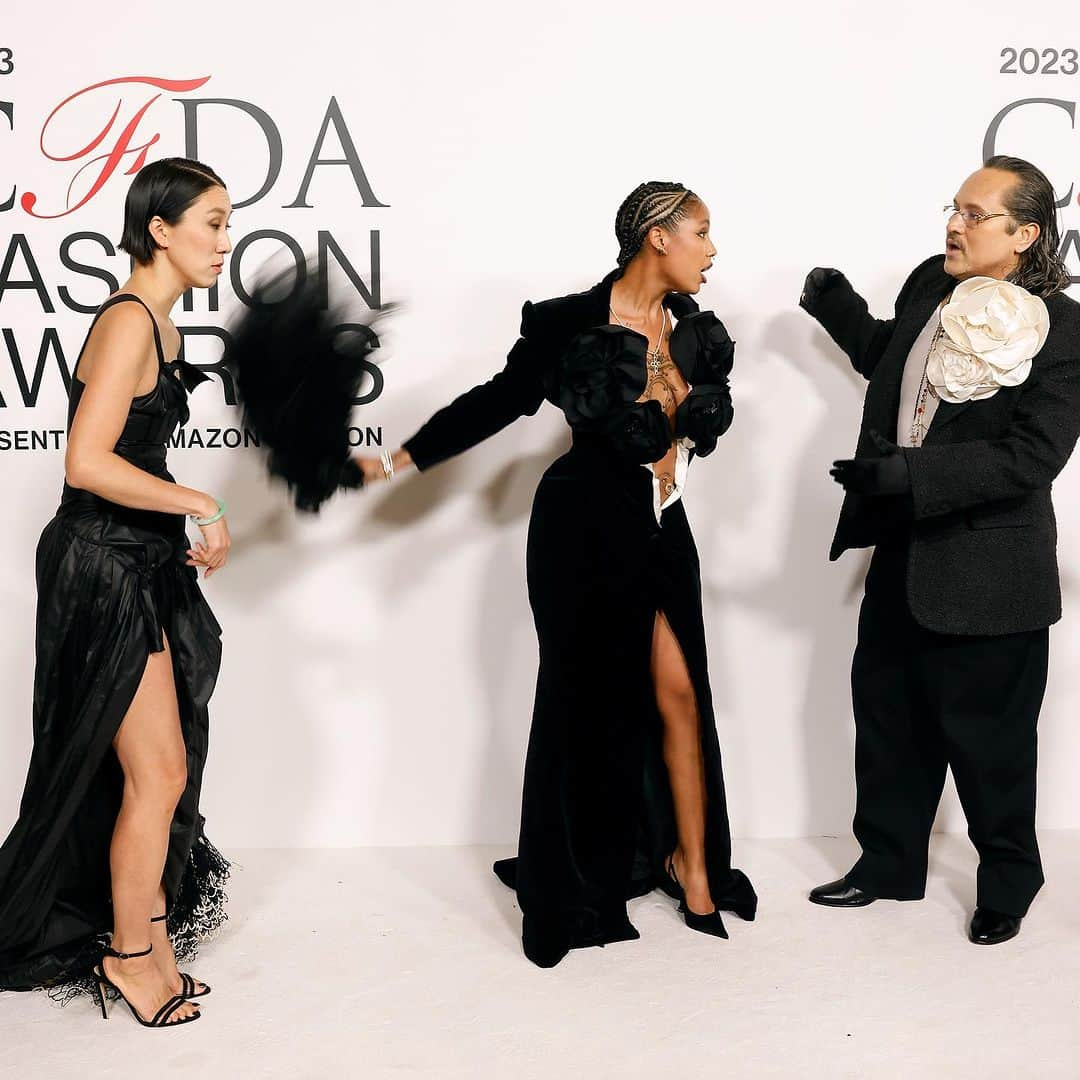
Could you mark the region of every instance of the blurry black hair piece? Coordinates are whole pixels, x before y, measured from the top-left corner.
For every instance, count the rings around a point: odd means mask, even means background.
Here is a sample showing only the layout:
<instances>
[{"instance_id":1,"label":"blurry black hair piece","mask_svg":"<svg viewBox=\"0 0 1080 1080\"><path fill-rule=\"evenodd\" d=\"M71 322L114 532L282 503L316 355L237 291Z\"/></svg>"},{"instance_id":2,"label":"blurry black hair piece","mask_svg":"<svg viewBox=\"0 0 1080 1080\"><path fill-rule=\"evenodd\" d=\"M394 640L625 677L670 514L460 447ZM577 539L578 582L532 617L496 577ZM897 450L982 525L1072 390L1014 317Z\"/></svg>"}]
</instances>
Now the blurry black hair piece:
<instances>
[{"instance_id":1,"label":"blurry black hair piece","mask_svg":"<svg viewBox=\"0 0 1080 1080\"><path fill-rule=\"evenodd\" d=\"M352 320L326 302L324 287L313 267L299 279L295 268L261 279L251 294L251 304L231 323L223 361L235 380L247 428L254 433L266 454L269 474L285 480L298 510L314 512L340 488L362 487L362 475L349 453L349 420L371 353L380 345L372 326Z\"/></svg>"}]
</instances>

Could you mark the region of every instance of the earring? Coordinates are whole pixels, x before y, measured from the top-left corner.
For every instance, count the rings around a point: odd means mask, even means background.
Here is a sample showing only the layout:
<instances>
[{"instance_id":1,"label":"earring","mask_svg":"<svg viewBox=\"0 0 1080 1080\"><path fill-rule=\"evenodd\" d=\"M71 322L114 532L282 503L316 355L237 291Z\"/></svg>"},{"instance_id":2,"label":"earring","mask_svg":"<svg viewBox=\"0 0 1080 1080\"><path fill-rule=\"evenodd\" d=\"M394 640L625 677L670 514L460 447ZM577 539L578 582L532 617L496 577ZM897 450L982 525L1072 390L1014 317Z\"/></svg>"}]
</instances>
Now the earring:
<instances>
[{"instance_id":1,"label":"earring","mask_svg":"<svg viewBox=\"0 0 1080 1080\"><path fill-rule=\"evenodd\" d=\"M655 250L656 250L659 255L663 256L667 254L666 250L667 249L661 246L657 246Z\"/></svg>"}]
</instances>

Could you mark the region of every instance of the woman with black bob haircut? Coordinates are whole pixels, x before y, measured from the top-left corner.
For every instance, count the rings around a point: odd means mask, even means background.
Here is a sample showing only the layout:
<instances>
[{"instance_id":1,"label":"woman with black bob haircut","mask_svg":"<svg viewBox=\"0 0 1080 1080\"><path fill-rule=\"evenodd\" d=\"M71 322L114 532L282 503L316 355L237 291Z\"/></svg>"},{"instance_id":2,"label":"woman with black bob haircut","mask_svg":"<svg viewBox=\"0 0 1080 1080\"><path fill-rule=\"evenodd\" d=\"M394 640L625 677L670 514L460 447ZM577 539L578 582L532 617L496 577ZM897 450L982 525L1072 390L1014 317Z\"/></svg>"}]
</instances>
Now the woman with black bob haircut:
<instances>
[{"instance_id":1,"label":"woman with black bob haircut","mask_svg":"<svg viewBox=\"0 0 1080 1080\"><path fill-rule=\"evenodd\" d=\"M588 291L523 306L521 331L503 370L435 414L392 456L356 459L367 484L413 465L424 471L484 440L547 400L563 411L572 432L572 448L550 466L537 488L530 522L527 555L528 590L539 642L539 672L525 772L518 856L495 864L499 879L516 890L523 915L523 951L538 966L553 967L572 949L638 938L627 916L626 901L658 886L676 899L687 926L706 934L727 938L721 909L753 920L758 902L748 878L733 866L720 751L708 679L699 562L682 501L690 459L711 454L733 418L728 381L735 347L720 320L693 302L717 251L709 238L709 211L701 199L680 184L655 181L639 185L622 203L615 221L619 266Z\"/></svg>"},{"instance_id":2,"label":"woman with black bob haircut","mask_svg":"<svg viewBox=\"0 0 1080 1080\"><path fill-rule=\"evenodd\" d=\"M121 995L140 1024L162 1028L199 1019L198 998L210 987L177 970L176 959L192 956L197 941L222 923L227 863L204 837L199 797L208 739L208 703L220 666L220 629L197 584L197 567L208 576L224 566L230 544L223 502L176 482L166 469L166 443L188 416L187 392L207 377L177 357L181 339L168 314L185 289L212 286L231 247L227 232L231 206L223 181L198 161L172 157L146 166L137 175L127 196L122 246L135 259L130 278L99 308L75 365L71 384L64 486L59 508L40 536L36 562L38 600L33 717L34 743L18 820L0 851L0 990L48 988L63 1001L84 990L98 993L103 1016L107 998ZM185 516L192 517L203 537L192 546L185 533Z\"/></svg>"}]
</instances>

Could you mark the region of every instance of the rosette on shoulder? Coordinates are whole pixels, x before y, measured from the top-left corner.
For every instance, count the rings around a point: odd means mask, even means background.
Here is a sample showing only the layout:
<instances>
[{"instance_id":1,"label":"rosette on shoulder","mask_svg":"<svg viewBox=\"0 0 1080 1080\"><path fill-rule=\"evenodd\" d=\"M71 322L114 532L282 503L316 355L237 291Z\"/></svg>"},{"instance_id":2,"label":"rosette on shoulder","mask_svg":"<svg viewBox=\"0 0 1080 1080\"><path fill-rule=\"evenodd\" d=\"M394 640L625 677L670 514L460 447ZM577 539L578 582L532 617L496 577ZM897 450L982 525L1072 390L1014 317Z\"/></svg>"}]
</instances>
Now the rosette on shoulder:
<instances>
[{"instance_id":1,"label":"rosette on shoulder","mask_svg":"<svg viewBox=\"0 0 1080 1080\"><path fill-rule=\"evenodd\" d=\"M723 324L712 311L698 311L681 317L670 337L669 348L672 359L691 383L725 383L733 367L735 345Z\"/></svg>"},{"instance_id":2,"label":"rosette on shoulder","mask_svg":"<svg viewBox=\"0 0 1080 1080\"><path fill-rule=\"evenodd\" d=\"M688 437L694 442L696 455L704 457L714 450L718 439L728 430L733 416L728 377L733 367L735 346L724 325L712 311L700 311L681 317L673 332L669 344L672 359L692 384L691 392L678 407L675 416L675 433L677 437Z\"/></svg>"},{"instance_id":3,"label":"rosette on shoulder","mask_svg":"<svg viewBox=\"0 0 1080 1080\"><path fill-rule=\"evenodd\" d=\"M558 368L558 382L554 396L572 428L576 430L602 430L612 415L634 401L643 392L647 341L642 335L622 327L608 325L582 331L571 340Z\"/></svg>"},{"instance_id":4,"label":"rosette on shoulder","mask_svg":"<svg viewBox=\"0 0 1080 1080\"><path fill-rule=\"evenodd\" d=\"M696 384L677 408L675 416L675 433L678 438L687 437L693 440L696 456L708 456L715 448L717 441L729 428L733 418L733 409L726 378L722 384Z\"/></svg>"},{"instance_id":5,"label":"rosette on shoulder","mask_svg":"<svg viewBox=\"0 0 1080 1080\"><path fill-rule=\"evenodd\" d=\"M244 412L244 423L254 432L267 455L267 471L285 481L299 510L314 512L340 487L361 487L362 477L349 454L348 425L363 376L371 367L370 355L380 342L370 325L353 320L327 304L318 274L312 271L297 283L294 269L261 280L252 293L252 304L230 326L223 361L235 381Z\"/></svg>"},{"instance_id":6,"label":"rosette on shoulder","mask_svg":"<svg viewBox=\"0 0 1080 1080\"><path fill-rule=\"evenodd\" d=\"M1033 359L1041 349L1049 332L1049 315L1044 301L1014 283L987 277L973 277L959 283L940 315L943 333L933 347L927 365L927 378L940 398L953 404L986 399L1003 387L1017 387L1030 375Z\"/></svg>"},{"instance_id":7,"label":"rosette on shoulder","mask_svg":"<svg viewBox=\"0 0 1080 1080\"><path fill-rule=\"evenodd\" d=\"M927 362L927 379L937 396L943 400L955 404L986 399L997 393L1000 388L993 378L993 373L989 366L981 357L957 346L949 339L943 336L934 344Z\"/></svg>"}]
</instances>

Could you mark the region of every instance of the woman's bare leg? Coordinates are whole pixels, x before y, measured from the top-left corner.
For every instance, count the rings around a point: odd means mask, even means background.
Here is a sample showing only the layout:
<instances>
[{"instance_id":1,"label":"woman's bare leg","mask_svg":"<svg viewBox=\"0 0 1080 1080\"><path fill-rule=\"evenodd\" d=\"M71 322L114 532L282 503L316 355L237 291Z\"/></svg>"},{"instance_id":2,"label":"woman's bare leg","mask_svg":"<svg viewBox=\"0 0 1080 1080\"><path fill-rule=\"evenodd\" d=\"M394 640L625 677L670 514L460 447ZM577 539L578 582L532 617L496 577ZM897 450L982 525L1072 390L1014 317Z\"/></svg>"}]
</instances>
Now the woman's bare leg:
<instances>
[{"instance_id":1,"label":"woman's bare leg","mask_svg":"<svg viewBox=\"0 0 1080 1080\"><path fill-rule=\"evenodd\" d=\"M150 931L153 948L153 955L164 976L175 993L180 993L183 986L170 939L167 932L165 920L151 923ZM158 892L154 904L153 915L166 914L166 898L163 884L159 884ZM200 993L205 990L205 984L195 979L195 992Z\"/></svg>"},{"instance_id":2,"label":"woman's bare leg","mask_svg":"<svg viewBox=\"0 0 1080 1080\"><path fill-rule=\"evenodd\" d=\"M123 800L114 831L110 854L114 916L113 948L124 953L142 951L150 942L150 921L163 874L172 815L186 784L186 753L182 737L169 647L163 652L150 654L138 690L113 742L124 776ZM146 1020L176 993L163 974L153 953L145 957L122 961L107 956L103 962L107 976L114 981ZM192 1014L198 1005L187 1004L173 1012L170 1023Z\"/></svg>"},{"instance_id":3,"label":"woman's bare leg","mask_svg":"<svg viewBox=\"0 0 1080 1080\"><path fill-rule=\"evenodd\" d=\"M705 854L705 818L706 796L704 761L701 748L700 720L696 696L683 653L663 612L656 613L652 646L651 667L658 707L664 725L663 752L672 792L678 840L673 859L675 872L685 891L687 905L692 912L706 915L714 910L708 879Z\"/></svg>"}]
</instances>

